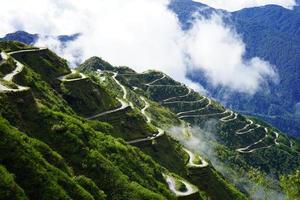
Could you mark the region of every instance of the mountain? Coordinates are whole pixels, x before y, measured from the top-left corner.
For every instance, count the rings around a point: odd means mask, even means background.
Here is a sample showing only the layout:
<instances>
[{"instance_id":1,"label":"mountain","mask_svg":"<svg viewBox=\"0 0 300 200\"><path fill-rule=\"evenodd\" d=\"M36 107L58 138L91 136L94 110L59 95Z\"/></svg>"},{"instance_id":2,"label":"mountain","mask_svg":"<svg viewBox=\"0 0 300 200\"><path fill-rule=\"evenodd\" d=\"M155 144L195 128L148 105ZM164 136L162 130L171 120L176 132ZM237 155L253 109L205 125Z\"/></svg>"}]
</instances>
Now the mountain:
<instances>
[{"instance_id":1,"label":"mountain","mask_svg":"<svg viewBox=\"0 0 300 200\"><path fill-rule=\"evenodd\" d=\"M290 137L268 124L256 118L249 118L225 107L210 98L203 96L161 72L152 70L141 73L137 73L128 67L116 67L98 57L89 58L75 70L70 70L65 60L46 48L39 48L16 42L0 42L1 57L0 66L0 132L2 140L0 142L0 192L0 199L152 199L229 199L248 199L257 193L267 196L271 194L278 195L290 188L287 180L294 178L300 165L300 140Z\"/></svg>"},{"instance_id":2,"label":"mountain","mask_svg":"<svg viewBox=\"0 0 300 200\"><path fill-rule=\"evenodd\" d=\"M279 83L273 83L268 80L268 90L262 90L251 96L231 91L223 87L215 87L210 84L201 71L191 72L189 77L203 85L211 94L215 98L222 102L227 106L246 114L253 115L270 122L281 130L293 135L299 136L300 124L299 112L300 92L299 86L300 52L299 27L300 21L299 6L295 7L294 10L289 10L279 6L273 5L269 5L261 7L249 8L230 13L220 10L215 10L203 4L197 3L190 0L173 0L169 6L178 16L182 24L183 29L187 29L191 26L194 12L198 12L203 15L208 15L213 12L224 13L226 17L225 22L234 27L241 36L246 45L246 53L245 58L258 57L270 62L272 65L276 66L276 70L279 76Z\"/></svg>"},{"instance_id":3,"label":"mountain","mask_svg":"<svg viewBox=\"0 0 300 200\"><path fill-rule=\"evenodd\" d=\"M127 71L130 69L116 68L98 58L93 58L91 64L98 63L114 70L105 72L105 77L99 77L98 71L92 71L94 75L84 74L68 68L67 62L46 48L38 48L15 42L0 42L1 55L0 98L0 134L2 139L0 143L0 199L152 199L221 199L247 199L246 195L241 192L215 169L210 163L172 138L167 126L181 123L174 113L145 97L141 98L139 94L128 88L119 81L115 70ZM148 115L149 110L154 110L156 118ZM82 71L89 69L82 65Z\"/></svg>"},{"instance_id":4,"label":"mountain","mask_svg":"<svg viewBox=\"0 0 300 200\"><path fill-rule=\"evenodd\" d=\"M230 13L223 10L218 10L211 8L206 5L190 0L172 0L168 7L177 14L184 30L189 30L195 17L194 13L197 12L207 17L212 13L217 12L226 16L224 21L234 28L241 36L246 45L246 53L245 58L258 57L270 62L275 67L279 77L279 81L275 83L266 79L267 85L262 86L267 90L260 90L254 95L246 95L242 93L235 92L225 87L214 87L205 77L202 71L193 71L188 74L189 78L201 84L210 94L214 98L221 102L225 105L242 113L258 117L272 124L281 130L291 135L299 136L300 124L300 108L299 72L300 54L299 25L300 21L299 6L296 6L292 11L279 6L273 5L244 9ZM11 40L23 42L30 45L34 44L39 36L38 34L30 34L23 31L9 34L1 39L6 41ZM75 40L80 34L76 34L69 36L58 36L60 41L65 42Z\"/></svg>"},{"instance_id":5,"label":"mountain","mask_svg":"<svg viewBox=\"0 0 300 200\"><path fill-rule=\"evenodd\" d=\"M2 38L0 38L0 41L16 41L24 43L30 45L34 45L42 35L36 34L31 34L24 31L15 31L17 32L7 34ZM67 35L62 35L56 36L60 42L64 43L76 40L80 35L78 32L77 34ZM54 37L52 36L42 36L45 37Z\"/></svg>"}]
</instances>

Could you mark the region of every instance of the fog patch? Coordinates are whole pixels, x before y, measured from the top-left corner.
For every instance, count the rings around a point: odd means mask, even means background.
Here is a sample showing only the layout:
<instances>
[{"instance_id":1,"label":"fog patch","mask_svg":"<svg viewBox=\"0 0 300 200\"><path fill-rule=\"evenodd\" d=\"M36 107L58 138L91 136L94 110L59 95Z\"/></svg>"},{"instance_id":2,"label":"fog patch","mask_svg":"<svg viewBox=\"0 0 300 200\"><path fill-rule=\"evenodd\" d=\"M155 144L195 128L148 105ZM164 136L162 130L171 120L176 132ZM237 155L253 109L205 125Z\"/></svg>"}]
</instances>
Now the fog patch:
<instances>
[{"instance_id":1,"label":"fog patch","mask_svg":"<svg viewBox=\"0 0 300 200\"><path fill-rule=\"evenodd\" d=\"M244 170L240 169L234 169L228 164L224 161L220 160L218 151L220 151L220 138L216 128L218 123L217 120L208 120L202 127L196 126L190 127L189 131L193 134L189 137L183 134L183 127L173 127L168 131L174 139L178 140L183 146L204 158L209 160L215 169L219 172L225 177L232 183L236 185L240 190L245 192L250 195L251 199L258 200L266 199L279 200L284 200L284 195L280 192L280 188L278 187L278 183L275 178L270 175L264 175L264 181L267 186L258 185L257 183L250 179L249 175ZM253 169L254 173L257 169Z\"/></svg>"},{"instance_id":2,"label":"fog patch","mask_svg":"<svg viewBox=\"0 0 300 200\"><path fill-rule=\"evenodd\" d=\"M273 66L268 62L257 57L254 57L250 59L245 59L244 56L246 52L246 47L242 39L233 28L224 23L222 15L215 13L208 18L206 17L198 16L198 19L194 21L192 28L186 33L186 51L189 56L191 66L194 71L201 70L209 83L215 87L222 86L234 91L253 94L258 90L269 80L276 82L278 78Z\"/></svg>"}]
</instances>

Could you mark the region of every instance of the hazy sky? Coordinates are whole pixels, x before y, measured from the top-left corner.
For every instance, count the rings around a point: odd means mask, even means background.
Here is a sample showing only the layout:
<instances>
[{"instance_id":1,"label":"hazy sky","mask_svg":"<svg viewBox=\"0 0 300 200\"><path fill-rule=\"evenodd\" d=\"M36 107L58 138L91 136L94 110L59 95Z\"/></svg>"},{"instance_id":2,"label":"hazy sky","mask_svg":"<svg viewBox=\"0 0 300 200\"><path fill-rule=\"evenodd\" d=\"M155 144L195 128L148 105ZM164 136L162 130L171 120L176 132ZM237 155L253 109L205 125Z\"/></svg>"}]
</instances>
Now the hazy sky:
<instances>
[{"instance_id":1,"label":"hazy sky","mask_svg":"<svg viewBox=\"0 0 300 200\"><path fill-rule=\"evenodd\" d=\"M81 33L82 35L79 39L72 43L65 49L61 49L56 38L41 38L37 45L49 47L71 62L86 59L92 56L99 56L115 65L127 65L140 72L149 69L161 70L174 78L200 90L199 85L193 83L185 77L187 66L201 69L212 84L225 86L233 90L249 93L256 92L266 77L276 77L275 73L269 63L259 58L244 60L245 46L241 38L234 30L223 23L222 16L215 14L209 19L204 19L199 16L190 31L185 32L181 30L177 16L167 8L169 0L91 0L87 1L77 0L10 0L1 3L0 12L0 36L18 30L23 30L33 33L53 35Z\"/></svg>"}]
</instances>

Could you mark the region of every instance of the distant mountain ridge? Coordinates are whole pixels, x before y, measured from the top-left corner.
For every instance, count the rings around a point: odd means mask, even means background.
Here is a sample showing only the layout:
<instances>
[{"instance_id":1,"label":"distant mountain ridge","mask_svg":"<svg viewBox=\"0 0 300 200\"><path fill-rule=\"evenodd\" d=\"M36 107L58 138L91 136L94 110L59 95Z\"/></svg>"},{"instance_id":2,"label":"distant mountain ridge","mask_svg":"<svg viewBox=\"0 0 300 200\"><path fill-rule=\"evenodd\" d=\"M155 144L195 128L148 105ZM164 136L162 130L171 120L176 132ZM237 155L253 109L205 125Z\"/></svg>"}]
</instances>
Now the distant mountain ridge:
<instances>
[{"instance_id":1,"label":"distant mountain ridge","mask_svg":"<svg viewBox=\"0 0 300 200\"><path fill-rule=\"evenodd\" d=\"M0 41L16 41L24 43L30 45L32 45L36 43L41 35L39 34L33 34L23 31L15 31L17 32L7 34L2 38L0 38ZM63 43L73 41L77 39L80 35L79 33L75 33L77 34L68 35L64 35L54 36L55 38L56 36L58 40ZM44 36L43 34L43 37L54 37L52 36Z\"/></svg>"},{"instance_id":2,"label":"distant mountain ridge","mask_svg":"<svg viewBox=\"0 0 300 200\"><path fill-rule=\"evenodd\" d=\"M229 107L249 114L257 116L273 124L282 130L291 134L300 136L300 119L296 114L300 100L300 21L299 6L295 6L294 10L289 10L279 6L273 5L244 9L231 13L221 10L216 10L203 4L194 2L190 0L172 0L169 7L177 14L182 24L183 29L189 29L194 12L198 12L203 15L208 15L213 12L220 12L226 14L225 22L234 27L241 36L246 45L246 54L244 58L259 57L269 62L276 67L280 79L279 83L275 83L269 82L268 91L262 90L251 96L245 95L230 91L226 88L222 87L214 87L206 80L201 71L190 73L189 77L204 86L211 94L215 98L222 102Z\"/></svg>"}]
</instances>

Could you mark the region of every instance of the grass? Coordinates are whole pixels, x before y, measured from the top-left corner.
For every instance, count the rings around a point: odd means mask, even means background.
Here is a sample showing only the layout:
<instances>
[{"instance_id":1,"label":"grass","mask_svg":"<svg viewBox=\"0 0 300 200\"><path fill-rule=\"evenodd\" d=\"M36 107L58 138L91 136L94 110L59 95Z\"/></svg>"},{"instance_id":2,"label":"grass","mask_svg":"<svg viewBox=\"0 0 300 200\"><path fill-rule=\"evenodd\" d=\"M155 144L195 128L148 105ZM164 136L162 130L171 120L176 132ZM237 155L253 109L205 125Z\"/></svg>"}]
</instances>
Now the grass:
<instances>
[{"instance_id":1,"label":"grass","mask_svg":"<svg viewBox=\"0 0 300 200\"><path fill-rule=\"evenodd\" d=\"M59 57L54 53L48 50L45 50L41 51L25 53L15 54L14 53L13 57L18 60L22 60L22 63L38 74L41 78L52 86L54 87L59 81L57 78L66 74L70 74L71 72L67 64L67 61Z\"/></svg>"},{"instance_id":2,"label":"grass","mask_svg":"<svg viewBox=\"0 0 300 200\"><path fill-rule=\"evenodd\" d=\"M175 189L178 191L182 192L186 192L187 191L187 187L186 186L182 181L177 179L177 178L172 179L175 181Z\"/></svg>"},{"instance_id":3,"label":"grass","mask_svg":"<svg viewBox=\"0 0 300 200\"><path fill-rule=\"evenodd\" d=\"M71 74L65 76L65 79L70 80L74 79L78 79L82 78L82 76L77 70L75 73L71 73Z\"/></svg>"},{"instance_id":4,"label":"grass","mask_svg":"<svg viewBox=\"0 0 300 200\"><path fill-rule=\"evenodd\" d=\"M87 60L78 67L78 70L84 72L84 73L92 71L96 71L97 69L102 70L112 70L113 68L113 66L109 64L109 63L98 57L91 57L91 58Z\"/></svg>"},{"instance_id":5,"label":"grass","mask_svg":"<svg viewBox=\"0 0 300 200\"><path fill-rule=\"evenodd\" d=\"M0 165L0 199L15 200L28 200L28 198L25 193L23 189L16 183L14 174L9 173L6 168L2 165Z\"/></svg>"},{"instance_id":6,"label":"grass","mask_svg":"<svg viewBox=\"0 0 300 200\"><path fill-rule=\"evenodd\" d=\"M14 41L1 41L0 44L0 50L7 52L18 51L18 50L29 49L37 49L34 47L30 46L23 43L18 42Z\"/></svg>"},{"instance_id":7,"label":"grass","mask_svg":"<svg viewBox=\"0 0 300 200\"><path fill-rule=\"evenodd\" d=\"M202 164L202 160L200 156L199 155L195 155L193 162L193 163L198 164Z\"/></svg>"},{"instance_id":8,"label":"grass","mask_svg":"<svg viewBox=\"0 0 300 200\"><path fill-rule=\"evenodd\" d=\"M2 79L1 81L0 79L0 84L4 85L4 86L9 88L12 89L18 89L18 86L14 83L10 81L7 81Z\"/></svg>"},{"instance_id":9,"label":"grass","mask_svg":"<svg viewBox=\"0 0 300 200\"><path fill-rule=\"evenodd\" d=\"M59 93L63 95L62 96L74 110L77 113L82 116L90 116L108 110L119 107L119 102L114 98L110 97L108 90L90 79L82 79L84 80L69 82L64 82L60 83Z\"/></svg>"},{"instance_id":10,"label":"grass","mask_svg":"<svg viewBox=\"0 0 300 200\"><path fill-rule=\"evenodd\" d=\"M7 58L9 59L7 60L0 61L0 78L1 78L10 73L14 70L16 66L14 62L11 58Z\"/></svg>"}]
</instances>

